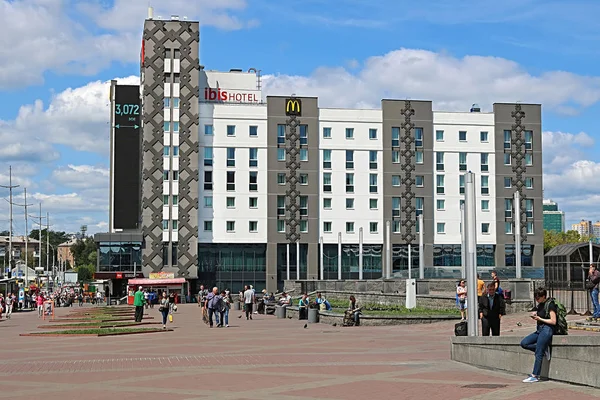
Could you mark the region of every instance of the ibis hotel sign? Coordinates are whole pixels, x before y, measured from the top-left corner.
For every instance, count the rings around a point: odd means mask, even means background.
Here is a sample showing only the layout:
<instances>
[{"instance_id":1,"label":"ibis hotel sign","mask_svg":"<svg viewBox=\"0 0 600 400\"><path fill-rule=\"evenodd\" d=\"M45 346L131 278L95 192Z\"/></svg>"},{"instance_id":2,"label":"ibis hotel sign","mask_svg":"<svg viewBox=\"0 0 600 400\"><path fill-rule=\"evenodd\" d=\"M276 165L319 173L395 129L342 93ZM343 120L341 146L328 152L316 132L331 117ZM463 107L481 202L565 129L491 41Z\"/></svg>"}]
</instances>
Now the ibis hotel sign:
<instances>
[{"instance_id":1,"label":"ibis hotel sign","mask_svg":"<svg viewBox=\"0 0 600 400\"><path fill-rule=\"evenodd\" d=\"M261 103L261 96L259 91L239 90L234 90L218 88L205 87L201 95L201 101L206 102L231 103L246 104L254 104Z\"/></svg>"}]
</instances>

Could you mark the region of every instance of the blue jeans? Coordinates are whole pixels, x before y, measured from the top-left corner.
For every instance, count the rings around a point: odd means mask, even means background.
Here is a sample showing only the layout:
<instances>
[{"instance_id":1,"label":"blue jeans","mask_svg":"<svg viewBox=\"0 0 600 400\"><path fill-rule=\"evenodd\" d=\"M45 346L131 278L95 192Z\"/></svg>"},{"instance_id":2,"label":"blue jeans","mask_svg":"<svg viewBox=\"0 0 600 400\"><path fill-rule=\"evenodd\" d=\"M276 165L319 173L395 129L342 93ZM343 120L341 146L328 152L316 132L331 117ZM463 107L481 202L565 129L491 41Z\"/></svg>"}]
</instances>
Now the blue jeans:
<instances>
[{"instance_id":1,"label":"blue jeans","mask_svg":"<svg viewBox=\"0 0 600 400\"><path fill-rule=\"evenodd\" d=\"M161 310L162 318L163 325L166 325L169 312L169 309L166 309L162 311Z\"/></svg>"},{"instance_id":2,"label":"blue jeans","mask_svg":"<svg viewBox=\"0 0 600 400\"><path fill-rule=\"evenodd\" d=\"M222 318L224 321L224 325L228 325L228 320L229 308L226 307L224 313L222 313L223 317Z\"/></svg>"},{"instance_id":3,"label":"blue jeans","mask_svg":"<svg viewBox=\"0 0 600 400\"><path fill-rule=\"evenodd\" d=\"M535 360L532 374L538 377L540 376L544 354L547 348L551 345L553 334L553 327L544 324L539 326L535 332L525 337L521 342L521 347L535 353Z\"/></svg>"},{"instance_id":4,"label":"blue jeans","mask_svg":"<svg viewBox=\"0 0 600 400\"><path fill-rule=\"evenodd\" d=\"M599 290L600 289L596 288L591 291L591 296L593 307L593 317L598 318L600 318L600 313L599 294Z\"/></svg>"}]
</instances>

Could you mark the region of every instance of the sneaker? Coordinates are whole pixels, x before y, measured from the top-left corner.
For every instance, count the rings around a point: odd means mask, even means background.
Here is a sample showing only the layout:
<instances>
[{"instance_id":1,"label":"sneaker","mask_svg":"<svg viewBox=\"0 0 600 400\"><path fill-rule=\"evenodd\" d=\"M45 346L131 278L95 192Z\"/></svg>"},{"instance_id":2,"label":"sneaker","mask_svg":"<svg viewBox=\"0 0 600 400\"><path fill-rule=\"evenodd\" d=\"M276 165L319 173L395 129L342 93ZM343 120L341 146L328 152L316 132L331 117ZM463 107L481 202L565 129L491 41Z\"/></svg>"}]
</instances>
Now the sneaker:
<instances>
[{"instance_id":1,"label":"sneaker","mask_svg":"<svg viewBox=\"0 0 600 400\"><path fill-rule=\"evenodd\" d=\"M536 377L532 375L531 375L522 381L522 382L525 383L535 383L539 382L539 379Z\"/></svg>"},{"instance_id":2,"label":"sneaker","mask_svg":"<svg viewBox=\"0 0 600 400\"><path fill-rule=\"evenodd\" d=\"M252 316L248 317L251 319L249 320L252 320Z\"/></svg>"},{"instance_id":3,"label":"sneaker","mask_svg":"<svg viewBox=\"0 0 600 400\"><path fill-rule=\"evenodd\" d=\"M166 329L166 325L163 325L163 329Z\"/></svg>"},{"instance_id":4,"label":"sneaker","mask_svg":"<svg viewBox=\"0 0 600 400\"><path fill-rule=\"evenodd\" d=\"M546 349L544 354L548 361L552 360L551 359L551 356L550 349L548 348Z\"/></svg>"},{"instance_id":5,"label":"sneaker","mask_svg":"<svg viewBox=\"0 0 600 400\"><path fill-rule=\"evenodd\" d=\"M227 323L226 327L228 328L229 326Z\"/></svg>"}]
</instances>

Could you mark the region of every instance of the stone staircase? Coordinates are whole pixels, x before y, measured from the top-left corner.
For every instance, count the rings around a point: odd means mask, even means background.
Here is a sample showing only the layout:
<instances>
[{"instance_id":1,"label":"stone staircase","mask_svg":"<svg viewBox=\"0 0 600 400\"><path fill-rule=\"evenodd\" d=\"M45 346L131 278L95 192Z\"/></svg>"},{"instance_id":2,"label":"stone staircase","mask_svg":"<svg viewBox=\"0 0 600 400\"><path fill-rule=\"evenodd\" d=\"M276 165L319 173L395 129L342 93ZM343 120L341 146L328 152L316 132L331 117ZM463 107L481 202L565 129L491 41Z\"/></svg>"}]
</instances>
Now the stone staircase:
<instances>
[{"instance_id":1,"label":"stone staircase","mask_svg":"<svg viewBox=\"0 0 600 400\"><path fill-rule=\"evenodd\" d=\"M569 330L580 330L585 331L596 332L600 333L600 319L588 317L583 321L575 321L569 323Z\"/></svg>"}]
</instances>

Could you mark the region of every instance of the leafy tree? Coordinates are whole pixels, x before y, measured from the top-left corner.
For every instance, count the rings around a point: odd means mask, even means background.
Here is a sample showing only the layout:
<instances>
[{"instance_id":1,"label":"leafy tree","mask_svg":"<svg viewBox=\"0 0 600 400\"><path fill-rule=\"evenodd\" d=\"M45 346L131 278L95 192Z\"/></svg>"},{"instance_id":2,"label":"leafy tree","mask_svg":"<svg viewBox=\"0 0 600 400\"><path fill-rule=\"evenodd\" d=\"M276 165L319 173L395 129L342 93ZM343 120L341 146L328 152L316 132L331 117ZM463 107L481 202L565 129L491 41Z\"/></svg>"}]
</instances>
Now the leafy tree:
<instances>
[{"instance_id":1,"label":"leafy tree","mask_svg":"<svg viewBox=\"0 0 600 400\"><path fill-rule=\"evenodd\" d=\"M76 269L77 274L78 272L78 281L81 282L87 282L92 280L96 269L95 265L87 264L83 264L85 265L79 265Z\"/></svg>"},{"instance_id":2,"label":"leafy tree","mask_svg":"<svg viewBox=\"0 0 600 400\"><path fill-rule=\"evenodd\" d=\"M7 230L2 230L4 231L0 231L0 236L9 236L10 232Z\"/></svg>"},{"instance_id":3,"label":"leafy tree","mask_svg":"<svg viewBox=\"0 0 600 400\"><path fill-rule=\"evenodd\" d=\"M559 245L571 243L575 243L588 242L590 239L590 237L585 235L581 235L576 231L571 230L566 232L556 232L552 231L544 230L544 252L546 253L551 249Z\"/></svg>"},{"instance_id":4,"label":"leafy tree","mask_svg":"<svg viewBox=\"0 0 600 400\"><path fill-rule=\"evenodd\" d=\"M89 237L83 239L78 239L75 244L71 245L71 252L74 258L74 262L75 266L83 265L88 264L92 264L95 269L96 261L96 245L93 238Z\"/></svg>"}]
</instances>

